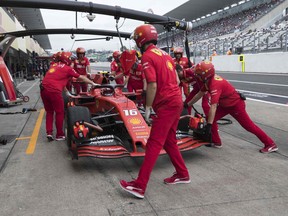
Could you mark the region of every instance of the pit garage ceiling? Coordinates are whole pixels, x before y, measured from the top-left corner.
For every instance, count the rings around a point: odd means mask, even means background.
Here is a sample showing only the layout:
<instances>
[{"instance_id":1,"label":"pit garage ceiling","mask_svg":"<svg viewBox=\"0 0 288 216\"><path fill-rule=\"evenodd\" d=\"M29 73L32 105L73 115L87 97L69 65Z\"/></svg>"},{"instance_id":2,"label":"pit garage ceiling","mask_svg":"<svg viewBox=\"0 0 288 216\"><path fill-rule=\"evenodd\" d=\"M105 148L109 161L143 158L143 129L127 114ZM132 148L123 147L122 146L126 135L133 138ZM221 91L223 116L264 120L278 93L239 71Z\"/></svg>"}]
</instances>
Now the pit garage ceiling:
<instances>
[{"instance_id":1,"label":"pit garage ceiling","mask_svg":"<svg viewBox=\"0 0 288 216\"><path fill-rule=\"evenodd\" d=\"M27 29L45 29L45 25L42 17L40 9L30 8L13 8L13 11L14 13L17 17L20 22L24 23ZM35 35L34 37L38 42L40 45L44 50L51 49L51 46L50 41L48 35Z\"/></svg>"}]
</instances>

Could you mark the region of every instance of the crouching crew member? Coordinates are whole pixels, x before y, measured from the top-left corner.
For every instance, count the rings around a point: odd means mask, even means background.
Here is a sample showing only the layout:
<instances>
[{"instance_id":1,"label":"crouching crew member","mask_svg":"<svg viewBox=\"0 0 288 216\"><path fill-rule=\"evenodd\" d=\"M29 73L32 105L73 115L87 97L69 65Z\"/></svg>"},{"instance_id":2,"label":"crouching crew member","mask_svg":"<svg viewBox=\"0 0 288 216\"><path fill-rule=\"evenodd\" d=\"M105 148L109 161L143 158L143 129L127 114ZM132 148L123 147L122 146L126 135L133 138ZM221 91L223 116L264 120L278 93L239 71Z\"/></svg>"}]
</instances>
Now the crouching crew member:
<instances>
[{"instance_id":1,"label":"crouching crew member","mask_svg":"<svg viewBox=\"0 0 288 216\"><path fill-rule=\"evenodd\" d=\"M204 61L196 65L195 69L195 73L203 83L204 85L200 92L197 93L188 103L188 105L192 105L196 102L208 91L211 96L211 106L209 111L206 129L206 134L210 135L212 132L212 142L219 147L222 145L220 137L217 128L217 121L228 114L229 114L237 120L243 128L257 136L264 146L260 151L262 153L268 153L273 152L278 150L277 146L271 138L251 120L247 112L245 107L244 96L238 93L235 89L228 81L221 77L215 74L214 65L209 61Z\"/></svg>"}]
</instances>

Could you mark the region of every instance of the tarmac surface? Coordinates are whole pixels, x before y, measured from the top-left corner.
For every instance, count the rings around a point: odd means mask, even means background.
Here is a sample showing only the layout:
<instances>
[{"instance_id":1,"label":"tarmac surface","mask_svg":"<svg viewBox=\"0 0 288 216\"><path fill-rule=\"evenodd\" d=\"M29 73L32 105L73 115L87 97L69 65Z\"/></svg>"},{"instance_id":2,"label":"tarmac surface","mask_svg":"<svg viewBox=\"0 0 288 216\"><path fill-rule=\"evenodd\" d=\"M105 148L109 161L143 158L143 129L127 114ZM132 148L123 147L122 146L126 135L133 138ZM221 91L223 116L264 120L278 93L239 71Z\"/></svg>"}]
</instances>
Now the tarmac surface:
<instances>
[{"instance_id":1,"label":"tarmac surface","mask_svg":"<svg viewBox=\"0 0 288 216\"><path fill-rule=\"evenodd\" d=\"M129 180L136 178L143 158L101 159L82 158L78 160L72 160L67 148L65 141L47 143L45 129L45 115L42 102L39 93L39 79L35 80L22 82L18 87L23 94L30 96L30 102L0 109L1 113L22 111L22 108L34 108L38 111L24 114L0 115L0 135L10 135L18 137L11 142L0 146L0 202L1 216L38 216L95 215L99 216L112 215L179 216L193 215L234 216L259 216L288 216L288 210L288 106L263 103L250 100L246 101L247 110L252 120L273 138L279 147L279 152L268 154L258 153L263 144L254 135L247 132L232 118L228 116L234 123L227 125L221 125L219 129L224 146L220 149L203 147L187 152L183 152L183 156L190 173L191 184L167 185L163 184L163 179L172 175L174 171L172 164L167 156L160 156L154 168L143 200L134 197L121 189L119 185L119 179Z\"/></svg>"}]
</instances>

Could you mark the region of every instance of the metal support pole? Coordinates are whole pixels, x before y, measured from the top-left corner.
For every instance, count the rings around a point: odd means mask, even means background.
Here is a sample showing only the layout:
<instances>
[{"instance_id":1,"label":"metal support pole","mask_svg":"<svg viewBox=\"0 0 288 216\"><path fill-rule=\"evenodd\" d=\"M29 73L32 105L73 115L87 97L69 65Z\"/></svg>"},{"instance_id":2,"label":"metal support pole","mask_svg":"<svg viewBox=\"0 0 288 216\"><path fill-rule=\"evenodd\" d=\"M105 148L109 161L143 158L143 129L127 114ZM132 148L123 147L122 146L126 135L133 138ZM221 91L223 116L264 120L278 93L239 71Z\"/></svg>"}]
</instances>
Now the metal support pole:
<instances>
[{"instance_id":1,"label":"metal support pole","mask_svg":"<svg viewBox=\"0 0 288 216\"><path fill-rule=\"evenodd\" d=\"M287 52L287 48L288 38L288 29L285 33L285 50L283 51Z\"/></svg>"},{"instance_id":2,"label":"metal support pole","mask_svg":"<svg viewBox=\"0 0 288 216\"><path fill-rule=\"evenodd\" d=\"M75 16L76 14L75 18L76 26L76 30L78 28L78 24L77 11L75 12ZM76 0L75 0L76 2L78 1Z\"/></svg>"}]
</instances>

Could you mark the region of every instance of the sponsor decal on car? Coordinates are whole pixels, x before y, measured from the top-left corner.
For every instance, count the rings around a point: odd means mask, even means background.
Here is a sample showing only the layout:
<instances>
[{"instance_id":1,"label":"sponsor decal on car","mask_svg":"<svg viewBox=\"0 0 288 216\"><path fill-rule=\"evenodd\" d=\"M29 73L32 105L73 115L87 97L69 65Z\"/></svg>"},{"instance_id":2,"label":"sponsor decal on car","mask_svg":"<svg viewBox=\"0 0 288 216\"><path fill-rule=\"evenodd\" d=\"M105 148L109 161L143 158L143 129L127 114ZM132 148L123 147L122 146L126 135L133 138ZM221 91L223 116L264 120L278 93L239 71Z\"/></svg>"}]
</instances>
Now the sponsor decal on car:
<instances>
[{"instance_id":1,"label":"sponsor decal on car","mask_svg":"<svg viewBox=\"0 0 288 216\"><path fill-rule=\"evenodd\" d=\"M140 119L136 118L131 118L130 120L129 118L129 123L133 124L134 125L138 125L142 123L142 121Z\"/></svg>"}]
</instances>

